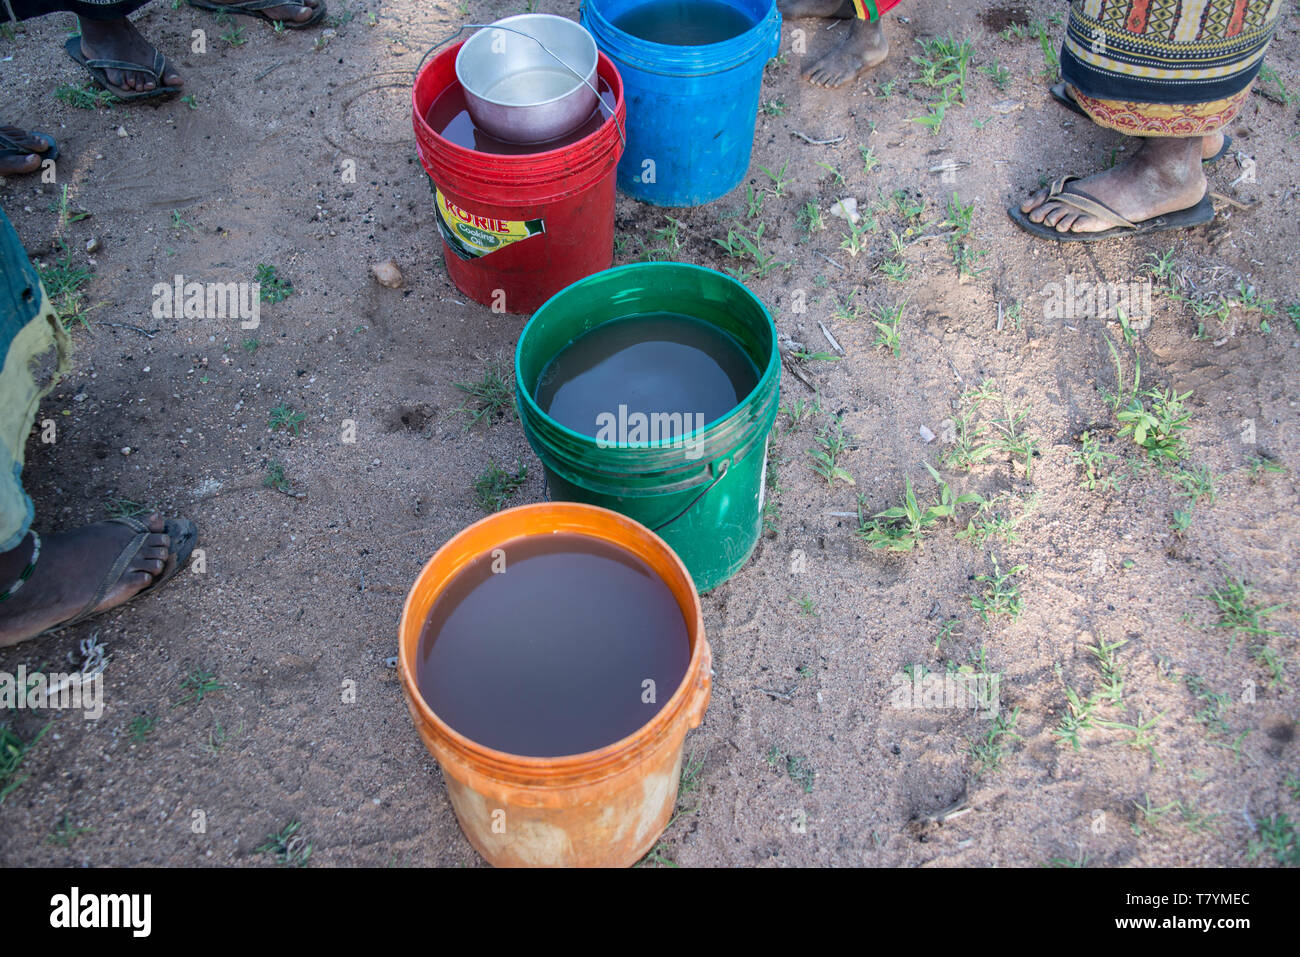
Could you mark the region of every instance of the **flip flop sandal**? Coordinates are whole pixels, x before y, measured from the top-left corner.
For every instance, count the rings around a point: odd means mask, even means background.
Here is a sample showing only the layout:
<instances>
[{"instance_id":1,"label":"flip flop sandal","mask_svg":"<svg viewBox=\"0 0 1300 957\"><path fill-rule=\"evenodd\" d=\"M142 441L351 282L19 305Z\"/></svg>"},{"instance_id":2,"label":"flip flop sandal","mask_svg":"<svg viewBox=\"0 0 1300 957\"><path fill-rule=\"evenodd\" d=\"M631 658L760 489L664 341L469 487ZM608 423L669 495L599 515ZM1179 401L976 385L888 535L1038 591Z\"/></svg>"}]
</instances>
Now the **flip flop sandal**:
<instances>
[{"instance_id":1,"label":"flip flop sandal","mask_svg":"<svg viewBox=\"0 0 1300 957\"><path fill-rule=\"evenodd\" d=\"M1051 95L1063 106L1079 115L1091 119L1087 113L1068 93L1066 85L1062 80L1050 88ZM1219 161L1231 152L1233 140L1230 135L1225 133L1222 147L1216 154L1201 161L1206 164L1212 164Z\"/></svg>"},{"instance_id":2,"label":"flip flop sandal","mask_svg":"<svg viewBox=\"0 0 1300 957\"><path fill-rule=\"evenodd\" d=\"M87 59L81 49L81 36L68 37L64 49L72 59L86 69L95 81L120 101L133 101L175 96L182 88L165 85L164 79L168 66L166 58L156 50L152 67L141 64L111 59ZM151 74L156 84L155 89L150 91L128 91L109 83L106 71L111 69Z\"/></svg>"},{"instance_id":3,"label":"flip flop sandal","mask_svg":"<svg viewBox=\"0 0 1300 957\"><path fill-rule=\"evenodd\" d=\"M47 150L43 153L28 149L24 149L17 140L0 130L0 158L17 157L23 157L34 154L42 160L49 159L53 160L58 158L59 154L58 145L54 137L48 134L33 130L25 131L27 136L35 138L47 144Z\"/></svg>"},{"instance_id":4,"label":"flip flop sandal","mask_svg":"<svg viewBox=\"0 0 1300 957\"><path fill-rule=\"evenodd\" d=\"M306 6L293 0L245 0L239 3L223 4L213 3L208 0L187 0L188 4L195 8L216 13L222 12L259 18L273 24L280 23L287 29L300 29L312 26L320 22L326 15L327 10L325 2L316 8L314 13L307 21L301 22L277 19L267 15L264 11L273 7L289 5Z\"/></svg>"},{"instance_id":5,"label":"flip flop sandal","mask_svg":"<svg viewBox=\"0 0 1300 957\"><path fill-rule=\"evenodd\" d=\"M119 517L107 521L130 527L135 533L131 541L122 549L90 600L77 615L66 621L44 631L39 637L73 626L102 613L95 610L112 587L118 583L145 544L148 536L153 533L145 523L134 517ZM198 540L197 526L189 519L166 519L164 532L170 537L168 557L162 571L156 579L129 600L158 589L176 575L185 565Z\"/></svg>"},{"instance_id":6,"label":"flip flop sandal","mask_svg":"<svg viewBox=\"0 0 1300 957\"><path fill-rule=\"evenodd\" d=\"M1095 198L1077 189L1067 190L1065 186L1081 177L1066 176L1052 184L1047 201L1065 205L1110 224L1113 228L1097 232L1061 232L1043 223L1036 223L1016 205L1007 208L1008 215L1020 228L1036 237L1064 242L1095 242L1113 238L1135 236L1158 231L1189 228L1207 223L1214 219L1215 214L1209 191L1193 206L1135 223L1129 221Z\"/></svg>"}]
</instances>

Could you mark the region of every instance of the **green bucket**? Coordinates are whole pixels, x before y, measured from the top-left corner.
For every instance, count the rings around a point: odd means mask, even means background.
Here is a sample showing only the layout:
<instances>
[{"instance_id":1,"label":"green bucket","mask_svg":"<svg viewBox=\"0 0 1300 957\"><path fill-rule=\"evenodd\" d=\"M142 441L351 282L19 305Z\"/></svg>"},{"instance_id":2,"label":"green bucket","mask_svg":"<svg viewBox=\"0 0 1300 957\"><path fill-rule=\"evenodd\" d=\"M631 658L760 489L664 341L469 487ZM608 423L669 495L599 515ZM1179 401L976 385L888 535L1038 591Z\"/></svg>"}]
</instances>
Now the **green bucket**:
<instances>
[{"instance_id":1,"label":"green bucket","mask_svg":"<svg viewBox=\"0 0 1300 957\"><path fill-rule=\"evenodd\" d=\"M774 324L766 306L741 283L715 270L681 263L657 262L617 267L580 280L554 296L535 313L522 332L516 352L516 399L526 437L542 462L552 499L597 505L617 511L656 531L680 556L701 594L726 581L745 564L760 538L765 488L767 443L779 406L780 360ZM733 336L761 372L756 388L725 416L699 429L666 441L611 444L571 430L546 415L534 399L543 370L559 352L579 336L604 322L642 313L663 311L687 315L711 324Z\"/></svg>"}]
</instances>

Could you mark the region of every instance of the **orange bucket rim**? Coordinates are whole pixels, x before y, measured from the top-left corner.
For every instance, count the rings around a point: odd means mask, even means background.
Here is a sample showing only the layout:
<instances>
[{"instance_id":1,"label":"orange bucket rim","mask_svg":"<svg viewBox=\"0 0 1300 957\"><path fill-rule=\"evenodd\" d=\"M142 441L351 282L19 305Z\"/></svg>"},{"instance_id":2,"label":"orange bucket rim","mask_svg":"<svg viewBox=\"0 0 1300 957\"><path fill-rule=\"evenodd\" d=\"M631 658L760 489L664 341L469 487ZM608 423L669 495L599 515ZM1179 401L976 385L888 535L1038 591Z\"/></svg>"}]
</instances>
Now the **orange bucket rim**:
<instances>
[{"instance_id":1,"label":"orange bucket rim","mask_svg":"<svg viewBox=\"0 0 1300 957\"><path fill-rule=\"evenodd\" d=\"M676 716L685 709L705 659L711 659L703 626L702 606L689 572L674 550L651 529L618 512L593 505L567 502L543 502L522 505L491 514L460 530L443 544L420 570L404 602L399 625L398 677L411 704L444 741L460 754L503 769L546 776L559 776L614 764L632 752L650 746L669 730ZM548 512L608 519L635 532L665 556L682 583L694 616L683 615L693 645L685 673L672 695L650 720L624 737L595 750L560 756L525 756L488 747L460 733L434 711L420 693L413 666L425 620L416 621L413 609L419 584L427 575L434 574L449 550L459 542L515 516L534 512ZM585 534L624 548L646 560L625 542L580 529L562 529L572 534ZM681 594L672 582L663 581L680 603ZM500 545L528 535L522 534L501 539Z\"/></svg>"}]
</instances>

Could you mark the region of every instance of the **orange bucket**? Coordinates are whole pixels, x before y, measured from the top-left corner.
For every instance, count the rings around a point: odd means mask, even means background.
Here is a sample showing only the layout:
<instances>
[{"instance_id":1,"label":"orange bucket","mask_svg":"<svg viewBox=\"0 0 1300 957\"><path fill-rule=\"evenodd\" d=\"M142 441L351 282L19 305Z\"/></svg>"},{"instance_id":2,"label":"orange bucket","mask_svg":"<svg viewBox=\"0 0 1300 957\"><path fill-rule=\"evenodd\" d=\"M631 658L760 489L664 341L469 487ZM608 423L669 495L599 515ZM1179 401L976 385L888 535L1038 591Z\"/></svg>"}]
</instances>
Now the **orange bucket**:
<instances>
[{"instance_id":1,"label":"orange bucket","mask_svg":"<svg viewBox=\"0 0 1300 957\"><path fill-rule=\"evenodd\" d=\"M410 712L422 740L441 766L451 802L463 831L476 850L493 866L630 866L648 853L664 830L676 805L685 734L701 724L711 693L711 654L705 635L699 598L688 570L666 543L646 527L611 510L574 503L543 503L518 507L489 516L456 535L424 566L407 599L400 619L398 669ZM475 559L520 538L568 532L603 540L642 558L669 587L683 614L692 651L684 679L655 717L631 735L593 752L550 758L513 755L479 745L450 727L422 699L415 676L421 633L435 603L452 579Z\"/></svg>"}]
</instances>

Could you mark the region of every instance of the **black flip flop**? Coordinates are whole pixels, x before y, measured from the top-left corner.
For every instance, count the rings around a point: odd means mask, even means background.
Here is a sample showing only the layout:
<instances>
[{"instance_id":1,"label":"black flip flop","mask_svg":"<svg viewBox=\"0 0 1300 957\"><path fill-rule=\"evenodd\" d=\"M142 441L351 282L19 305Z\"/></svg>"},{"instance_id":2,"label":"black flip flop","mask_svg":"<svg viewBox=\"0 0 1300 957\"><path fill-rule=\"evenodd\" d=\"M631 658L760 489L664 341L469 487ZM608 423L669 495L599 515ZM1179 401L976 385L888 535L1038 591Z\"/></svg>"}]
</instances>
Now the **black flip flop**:
<instances>
[{"instance_id":1,"label":"black flip flop","mask_svg":"<svg viewBox=\"0 0 1300 957\"><path fill-rule=\"evenodd\" d=\"M59 147L54 137L48 134L33 130L24 131L27 136L37 139L47 144L47 149L43 152L22 148L18 142L0 129L0 158L19 157L25 157L29 155L37 155L42 162L47 159L56 160L59 155Z\"/></svg>"},{"instance_id":2,"label":"black flip flop","mask_svg":"<svg viewBox=\"0 0 1300 957\"><path fill-rule=\"evenodd\" d=\"M1008 216L1022 229L1035 237L1063 242L1095 242L1113 238L1137 236L1152 232L1190 228L1211 222L1215 216L1213 205L1208 191L1196 205L1135 223L1128 221L1107 205L1080 190L1066 190L1067 185L1081 177L1066 176L1052 184L1047 201L1063 204L1112 224L1114 228L1098 232L1061 232L1043 223L1036 223L1021 211L1019 204L1008 207Z\"/></svg>"},{"instance_id":3,"label":"black flip flop","mask_svg":"<svg viewBox=\"0 0 1300 957\"><path fill-rule=\"evenodd\" d=\"M182 87L168 86L164 81L169 65L165 57L156 49L152 66L111 59L87 58L82 51L80 34L68 38L65 44L65 50L72 59L86 69L97 83L119 100L124 102L175 96ZM156 84L155 89L150 91L130 91L119 88L110 83L107 78L106 69L111 69L152 74Z\"/></svg>"},{"instance_id":4,"label":"black flip flop","mask_svg":"<svg viewBox=\"0 0 1300 957\"><path fill-rule=\"evenodd\" d=\"M131 541L122 549L90 600L76 616L41 633L40 637L73 626L101 613L95 610L109 590L120 581L152 532L141 519L127 516L107 520L113 523L125 525L135 533ZM184 568L198 540L197 526L189 519L168 519L163 532L169 536L168 557L163 569L156 579L130 599L158 589L169 581Z\"/></svg>"},{"instance_id":5,"label":"black flip flop","mask_svg":"<svg viewBox=\"0 0 1300 957\"><path fill-rule=\"evenodd\" d=\"M294 0L245 0L239 3L223 4L212 3L207 0L187 0L188 4L195 8L216 13L224 13L254 17L274 24L279 23L290 29L300 29L312 26L318 23L326 16L327 8L325 2L316 8L314 13L307 21L301 22L274 19L263 11L277 6L292 5L307 6Z\"/></svg>"},{"instance_id":6,"label":"black flip flop","mask_svg":"<svg viewBox=\"0 0 1300 957\"><path fill-rule=\"evenodd\" d=\"M1066 85L1063 81L1051 86L1050 91L1053 98L1059 103L1076 114L1090 119L1087 113L1068 93ZM1230 135L1225 133L1222 147L1214 156L1202 159L1202 163L1209 164L1216 163L1231 152L1233 140Z\"/></svg>"}]
</instances>

